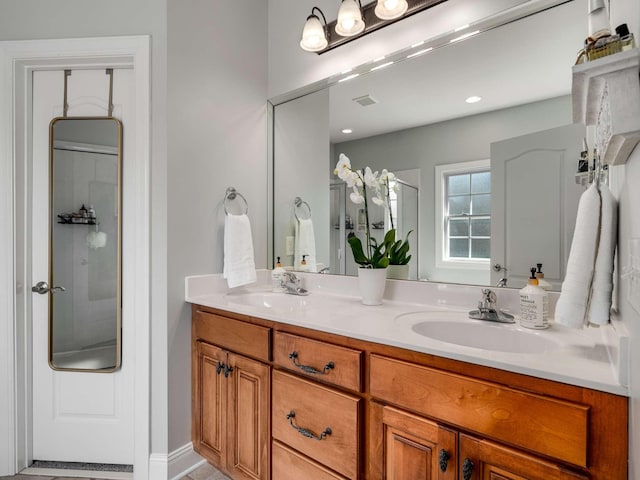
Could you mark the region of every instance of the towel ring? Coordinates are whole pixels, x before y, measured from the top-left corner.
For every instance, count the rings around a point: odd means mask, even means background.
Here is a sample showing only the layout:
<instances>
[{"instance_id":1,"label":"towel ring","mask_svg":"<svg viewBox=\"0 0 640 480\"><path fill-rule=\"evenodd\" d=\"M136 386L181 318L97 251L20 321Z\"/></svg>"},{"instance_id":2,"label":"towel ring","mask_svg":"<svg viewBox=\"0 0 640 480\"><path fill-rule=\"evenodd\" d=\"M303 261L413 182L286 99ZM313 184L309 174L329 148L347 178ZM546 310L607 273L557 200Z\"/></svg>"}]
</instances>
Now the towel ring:
<instances>
[{"instance_id":1,"label":"towel ring","mask_svg":"<svg viewBox=\"0 0 640 480\"><path fill-rule=\"evenodd\" d=\"M248 203L245 197L240 193L233 187L228 187L226 191L224 201L223 200L224 211L226 215L230 214L227 208L229 202L234 201L238 196L244 203L244 214L247 214L248 210Z\"/></svg>"},{"instance_id":2,"label":"towel ring","mask_svg":"<svg viewBox=\"0 0 640 480\"><path fill-rule=\"evenodd\" d=\"M298 220L300 220L305 219L306 220L311 219L311 209L309 205L306 201L303 201L300 197L296 197L294 201L295 208L294 209L294 214ZM308 213L306 218L303 216L301 217L298 213L299 209L302 209L302 207L306 207Z\"/></svg>"}]
</instances>

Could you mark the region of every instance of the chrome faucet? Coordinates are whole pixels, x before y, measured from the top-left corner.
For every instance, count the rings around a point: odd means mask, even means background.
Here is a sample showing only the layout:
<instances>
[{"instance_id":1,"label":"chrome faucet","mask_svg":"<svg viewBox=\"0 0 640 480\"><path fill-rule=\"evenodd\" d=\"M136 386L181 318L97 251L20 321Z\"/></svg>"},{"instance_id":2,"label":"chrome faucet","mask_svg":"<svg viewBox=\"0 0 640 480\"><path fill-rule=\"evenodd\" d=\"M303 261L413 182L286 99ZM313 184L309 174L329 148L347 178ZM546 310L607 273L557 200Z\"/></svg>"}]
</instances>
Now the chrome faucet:
<instances>
[{"instance_id":1,"label":"chrome faucet","mask_svg":"<svg viewBox=\"0 0 640 480\"><path fill-rule=\"evenodd\" d=\"M491 321L503 323L515 323L514 316L497 309L497 298L495 292L489 289L482 289L483 299L478 304L478 309L469 312L469 318L473 319Z\"/></svg>"},{"instance_id":2,"label":"chrome faucet","mask_svg":"<svg viewBox=\"0 0 640 480\"><path fill-rule=\"evenodd\" d=\"M309 294L308 290L300 287L300 280L294 273L289 271L285 271L282 275L281 280L281 285L284 289L287 294L297 295L304 296Z\"/></svg>"},{"instance_id":3,"label":"chrome faucet","mask_svg":"<svg viewBox=\"0 0 640 480\"><path fill-rule=\"evenodd\" d=\"M507 285L507 278L505 277L503 277L497 282L496 287L506 287Z\"/></svg>"}]
</instances>

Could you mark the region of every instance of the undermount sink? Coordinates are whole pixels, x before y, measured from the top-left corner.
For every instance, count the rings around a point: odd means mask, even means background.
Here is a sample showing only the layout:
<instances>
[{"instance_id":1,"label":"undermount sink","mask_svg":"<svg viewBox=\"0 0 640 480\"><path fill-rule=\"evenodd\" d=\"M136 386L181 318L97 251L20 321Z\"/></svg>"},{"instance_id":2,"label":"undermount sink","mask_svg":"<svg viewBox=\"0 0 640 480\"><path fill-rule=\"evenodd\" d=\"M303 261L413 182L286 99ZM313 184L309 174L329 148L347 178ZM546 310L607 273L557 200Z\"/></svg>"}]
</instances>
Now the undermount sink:
<instances>
[{"instance_id":1,"label":"undermount sink","mask_svg":"<svg viewBox=\"0 0 640 480\"><path fill-rule=\"evenodd\" d=\"M225 297L229 302L241 305L264 308L271 310L282 312L294 312L304 310L309 303L309 297L292 295L284 293L277 293L266 291L245 291L243 292L232 292L225 295Z\"/></svg>"},{"instance_id":2,"label":"undermount sink","mask_svg":"<svg viewBox=\"0 0 640 480\"><path fill-rule=\"evenodd\" d=\"M415 324L411 327L414 332L425 337L452 344L492 351L529 354L539 354L552 351L560 348L560 344L551 338L544 336L539 332L526 330L520 327L492 324L488 322L479 323L475 321L436 321L422 321Z\"/></svg>"}]
</instances>

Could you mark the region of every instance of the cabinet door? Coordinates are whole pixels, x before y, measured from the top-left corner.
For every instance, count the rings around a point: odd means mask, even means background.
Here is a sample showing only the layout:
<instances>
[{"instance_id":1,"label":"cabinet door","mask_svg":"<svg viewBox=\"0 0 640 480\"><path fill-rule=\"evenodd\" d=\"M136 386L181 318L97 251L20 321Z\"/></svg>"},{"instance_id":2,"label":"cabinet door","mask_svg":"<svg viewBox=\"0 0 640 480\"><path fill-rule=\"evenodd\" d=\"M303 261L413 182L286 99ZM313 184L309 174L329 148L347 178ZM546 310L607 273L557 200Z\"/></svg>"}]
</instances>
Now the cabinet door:
<instances>
[{"instance_id":1,"label":"cabinet door","mask_svg":"<svg viewBox=\"0 0 640 480\"><path fill-rule=\"evenodd\" d=\"M584 474L573 472L558 465L497 444L486 440L482 440L460 434L460 479L466 480L588 480L588 476Z\"/></svg>"},{"instance_id":2,"label":"cabinet door","mask_svg":"<svg viewBox=\"0 0 640 480\"><path fill-rule=\"evenodd\" d=\"M229 439L227 468L231 472L234 479L242 479L265 480L270 478L269 458L270 452L270 372L269 366L242 356L228 353L228 363L231 369L229 377L228 392L229 412L228 425Z\"/></svg>"},{"instance_id":3,"label":"cabinet door","mask_svg":"<svg viewBox=\"0 0 640 480\"><path fill-rule=\"evenodd\" d=\"M383 478L390 480L453 480L457 478L457 434L433 422L412 414L385 405L382 410L383 438Z\"/></svg>"},{"instance_id":4,"label":"cabinet door","mask_svg":"<svg viewBox=\"0 0 640 480\"><path fill-rule=\"evenodd\" d=\"M226 463L226 454L227 424L226 420L227 398L227 380L224 376L223 368L227 360L227 353L220 348L201 342L196 342L194 350L193 375L193 417L192 434L194 438L194 449L214 465L223 468Z\"/></svg>"}]
</instances>

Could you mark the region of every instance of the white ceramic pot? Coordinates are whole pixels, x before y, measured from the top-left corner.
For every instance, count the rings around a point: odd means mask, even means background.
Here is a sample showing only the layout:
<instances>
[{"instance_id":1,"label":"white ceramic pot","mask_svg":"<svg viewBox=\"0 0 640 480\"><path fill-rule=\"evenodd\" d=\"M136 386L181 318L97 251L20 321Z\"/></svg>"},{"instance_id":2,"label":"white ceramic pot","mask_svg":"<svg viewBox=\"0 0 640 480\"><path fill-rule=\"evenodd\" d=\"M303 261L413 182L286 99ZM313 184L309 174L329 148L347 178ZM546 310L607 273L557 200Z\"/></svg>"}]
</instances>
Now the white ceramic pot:
<instances>
[{"instance_id":1,"label":"white ceramic pot","mask_svg":"<svg viewBox=\"0 0 640 480\"><path fill-rule=\"evenodd\" d=\"M409 276L409 263L404 265L389 265L387 269L387 278L392 279L407 280Z\"/></svg>"},{"instance_id":2,"label":"white ceramic pot","mask_svg":"<svg viewBox=\"0 0 640 480\"><path fill-rule=\"evenodd\" d=\"M386 268L374 269L360 267L358 271L360 293L362 298L362 303L365 305L381 305L386 284L387 270Z\"/></svg>"}]
</instances>

